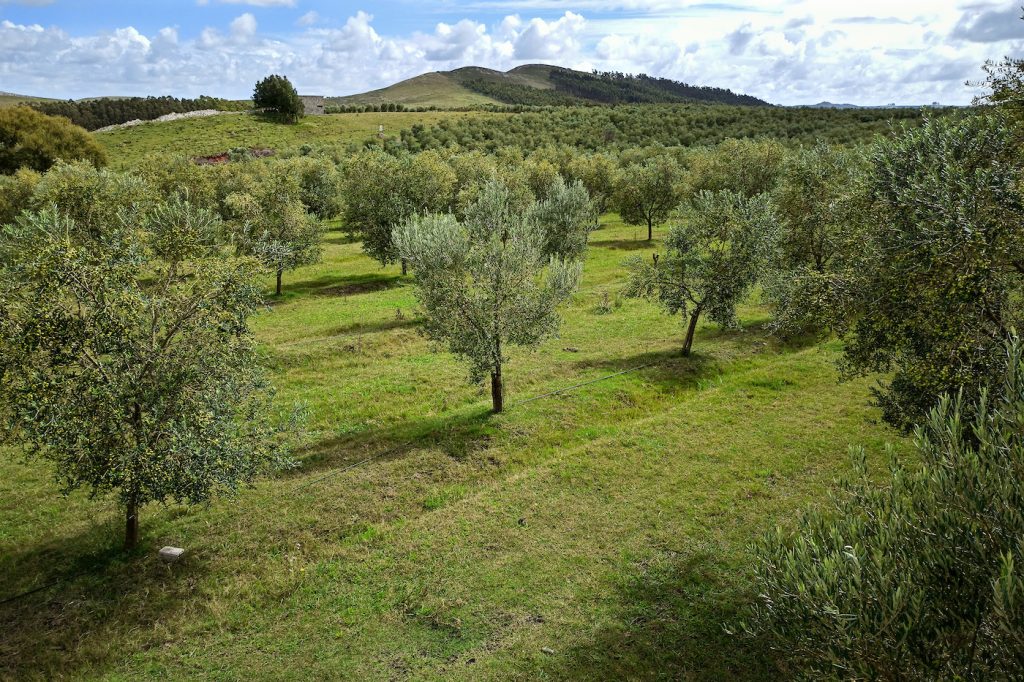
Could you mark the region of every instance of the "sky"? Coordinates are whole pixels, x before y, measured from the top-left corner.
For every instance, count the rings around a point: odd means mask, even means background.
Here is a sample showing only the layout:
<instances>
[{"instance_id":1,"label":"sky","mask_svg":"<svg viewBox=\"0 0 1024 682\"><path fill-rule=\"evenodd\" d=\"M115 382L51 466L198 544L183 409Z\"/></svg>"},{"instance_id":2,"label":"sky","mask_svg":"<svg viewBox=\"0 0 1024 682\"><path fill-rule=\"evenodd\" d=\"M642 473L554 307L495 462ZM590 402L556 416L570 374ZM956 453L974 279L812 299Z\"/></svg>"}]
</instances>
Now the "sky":
<instances>
[{"instance_id":1,"label":"sky","mask_svg":"<svg viewBox=\"0 0 1024 682\"><path fill-rule=\"evenodd\" d=\"M249 97L256 80L272 72L289 76L301 94L345 95L382 87L422 73L473 65L505 70L526 63L649 74L751 94L778 104L808 104L825 100L866 105L942 103L967 104L980 90L964 83L983 80L982 64L988 59L1024 56L1024 26L1020 1L961 0L741 0L717 2L678 0L355 0L113 0L0 0L0 91L63 98L109 95L151 95Z\"/></svg>"}]
</instances>

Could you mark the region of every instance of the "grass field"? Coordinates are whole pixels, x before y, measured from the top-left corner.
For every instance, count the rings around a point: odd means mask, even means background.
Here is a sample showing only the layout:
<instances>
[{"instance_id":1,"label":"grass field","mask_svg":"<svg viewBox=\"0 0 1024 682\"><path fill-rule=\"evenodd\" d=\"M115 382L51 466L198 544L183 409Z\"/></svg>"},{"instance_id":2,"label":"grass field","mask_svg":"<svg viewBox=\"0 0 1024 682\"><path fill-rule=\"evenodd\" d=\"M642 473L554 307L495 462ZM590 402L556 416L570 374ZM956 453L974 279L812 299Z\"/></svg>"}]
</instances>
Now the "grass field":
<instances>
[{"instance_id":1,"label":"grass field","mask_svg":"<svg viewBox=\"0 0 1024 682\"><path fill-rule=\"evenodd\" d=\"M213 155L235 147L285 149L297 147L303 144L358 143L377 135L379 125L384 125L386 135L392 135L417 123L428 126L440 121L465 116L503 116L491 113L421 112L393 112L387 113L339 114L306 117L295 125L287 125L259 116L242 113L166 122L156 122L96 134L96 138L107 150L111 167L127 168L150 156L167 154L168 150L191 156Z\"/></svg>"},{"instance_id":2,"label":"grass field","mask_svg":"<svg viewBox=\"0 0 1024 682\"><path fill-rule=\"evenodd\" d=\"M311 415L296 469L205 508L147 507L142 516L143 546L135 556L120 553L122 514L109 500L57 496L45 465L0 458L0 599L43 586L23 599L0 604L0 678L201 679L616 679L771 680L786 676L763 642L727 635L723 629L755 595L749 544L759 532L790 520L795 510L820 500L832 478L848 467L847 444L865 444L877 459L884 442L906 443L877 423L877 413L867 406L869 382L836 383L837 343L782 347L764 334L765 309L753 304L743 307L741 332L701 326L692 359L680 358L681 324L646 302L627 300L604 315L598 308L606 292L613 302L625 274L621 261L650 247L611 215L593 236L583 286L567 308L562 335L533 352L514 351L506 371L509 411L490 417L488 394L465 384L465 368L419 336L411 281L370 261L340 233L330 233L324 263L286 275L286 295L255 322L284 405L304 402ZM643 365L644 369L524 404L524 399ZM163 544L187 548L186 560L169 568L155 554Z\"/></svg>"}]
</instances>

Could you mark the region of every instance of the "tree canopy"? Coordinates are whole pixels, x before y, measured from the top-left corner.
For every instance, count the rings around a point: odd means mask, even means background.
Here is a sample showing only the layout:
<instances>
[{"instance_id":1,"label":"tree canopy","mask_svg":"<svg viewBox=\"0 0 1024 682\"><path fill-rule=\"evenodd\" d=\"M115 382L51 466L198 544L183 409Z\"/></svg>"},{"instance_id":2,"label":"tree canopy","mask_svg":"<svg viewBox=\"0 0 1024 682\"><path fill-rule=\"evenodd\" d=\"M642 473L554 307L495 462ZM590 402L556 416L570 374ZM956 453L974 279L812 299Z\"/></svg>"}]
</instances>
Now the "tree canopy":
<instances>
[{"instance_id":1,"label":"tree canopy","mask_svg":"<svg viewBox=\"0 0 1024 682\"><path fill-rule=\"evenodd\" d=\"M304 114L304 106L296 90L287 77L279 75L270 75L255 84L253 96L254 105L258 108L274 111L286 121L296 123Z\"/></svg>"},{"instance_id":2,"label":"tree canopy","mask_svg":"<svg viewBox=\"0 0 1024 682\"><path fill-rule=\"evenodd\" d=\"M493 412L501 412L504 406L503 369L508 345L533 347L557 332L560 320L556 307L577 288L582 264L555 259L543 260L544 234L534 220L516 210L509 191L496 181L486 185L477 201L468 209L466 219L460 223L452 214L416 216L396 228L394 240L399 253L412 265L416 278L417 297L426 312L425 333L434 340L446 343L451 351L469 362L471 380L478 383L490 375Z\"/></svg>"}]
</instances>

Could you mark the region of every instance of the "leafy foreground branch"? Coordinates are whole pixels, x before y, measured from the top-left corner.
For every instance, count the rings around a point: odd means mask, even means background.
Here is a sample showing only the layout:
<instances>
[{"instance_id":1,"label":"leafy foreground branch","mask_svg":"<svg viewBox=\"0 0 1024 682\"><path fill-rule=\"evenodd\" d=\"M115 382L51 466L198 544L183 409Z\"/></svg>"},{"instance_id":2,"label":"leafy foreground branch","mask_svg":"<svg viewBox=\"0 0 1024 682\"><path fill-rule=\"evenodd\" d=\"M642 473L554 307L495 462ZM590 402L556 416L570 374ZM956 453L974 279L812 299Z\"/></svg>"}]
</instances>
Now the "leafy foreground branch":
<instances>
[{"instance_id":1,"label":"leafy foreground branch","mask_svg":"<svg viewBox=\"0 0 1024 682\"><path fill-rule=\"evenodd\" d=\"M891 464L889 480L882 486L870 480L862 450L856 453L856 478L844 481L828 510L805 513L794 532L771 534L758 545L761 599L749 630L774 636L780 648L803 660L814 678L837 676L846 679L919 680L932 679L1017 679L1024 666L1024 370L1022 343L1016 337L1005 346L1005 371L1001 385L982 391L976 401L944 396L915 434L919 461Z\"/></svg>"}]
</instances>

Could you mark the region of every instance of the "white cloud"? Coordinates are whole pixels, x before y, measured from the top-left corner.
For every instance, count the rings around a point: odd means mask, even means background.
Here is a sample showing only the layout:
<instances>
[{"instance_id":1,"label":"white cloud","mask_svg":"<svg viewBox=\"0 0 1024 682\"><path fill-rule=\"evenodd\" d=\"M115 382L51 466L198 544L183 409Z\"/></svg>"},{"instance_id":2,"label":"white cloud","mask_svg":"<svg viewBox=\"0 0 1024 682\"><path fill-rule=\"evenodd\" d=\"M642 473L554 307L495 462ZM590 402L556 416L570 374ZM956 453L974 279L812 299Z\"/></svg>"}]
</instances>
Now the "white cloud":
<instances>
[{"instance_id":1,"label":"white cloud","mask_svg":"<svg viewBox=\"0 0 1024 682\"><path fill-rule=\"evenodd\" d=\"M230 25L230 29L233 36L240 39L246 40L255 36L258 26L256 19L251 13L244 13L232 21Z\"/></svg>"},{"instance_id":2,"label":"white cloud","mask_svg":"<svg viewBox=\"0 0 1024 682\"><path fill-rule=\"evenodd\" d=\"M296 26L305 27L315 25L321 19L317 11L309 11L301 16L296 22Z\"/></svg>"},{"instance_id":3,"label":"white cloud","mask_svg":"<svg viewBox=\"0 0 1024 682\"><path fill-rule=\"evenodd\" d=\"M824 99L862 103L968 102L974 93L962 83L980 78L984 60L1024 51L1024 24L995 2L960 6L945 0L859 0L856 6L820 0L749 0L746 11L714 10L706 3L659 0L582 0L573 6L592 10L622 8L630 11L587 18L576 10L542 18L511 14L488 24L470 18L438 23L431 29L400 35L380 33L371 14L360 10L333 28L329 19L310 11L298 18L293 34L267 36L252 13L245 12L226 25L212 26L188 37L170 26L145 35L131 26L79 36L54 27L0 21L0 80L8 90L60 97L106 94L154 94L248 96L253 82L269 73L286 73L302 92L346 94L384 86L427 71L474 65L503 69L538 61L576 68L650 73L696 84L726 87L780 103L808 103ZM555 7L549 0L521 0L516 7ZM249 5L295 5L285 0L252 0Z\"/></svg>"}]
</instances>

